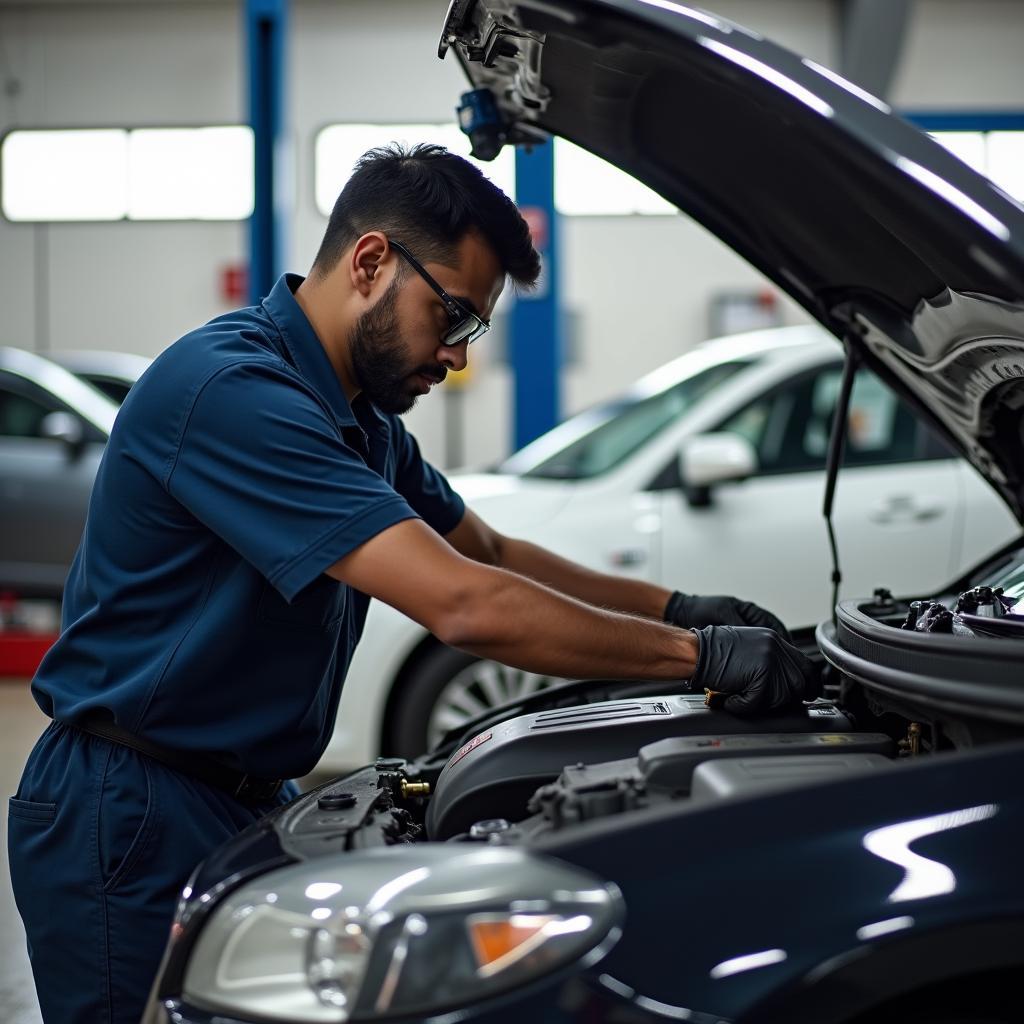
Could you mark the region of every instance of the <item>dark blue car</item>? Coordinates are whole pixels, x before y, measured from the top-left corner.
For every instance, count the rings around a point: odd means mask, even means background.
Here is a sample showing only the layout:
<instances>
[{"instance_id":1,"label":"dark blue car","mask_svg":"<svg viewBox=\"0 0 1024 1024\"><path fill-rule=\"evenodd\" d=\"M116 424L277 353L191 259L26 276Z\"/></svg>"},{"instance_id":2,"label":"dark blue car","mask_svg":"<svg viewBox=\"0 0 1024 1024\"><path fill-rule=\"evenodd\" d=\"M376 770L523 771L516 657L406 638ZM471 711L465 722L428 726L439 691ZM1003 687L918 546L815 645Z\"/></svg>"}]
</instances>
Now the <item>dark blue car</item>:
<instances>
[{"instance_id":1,"label":"dark blue car","mask_svg":"<svg viewBox=\"0 0 1024 1024\"><path fill-rule=\"evenodd\" d=\"M821 668L827 698L768 719L739 719L676 686L611 680L567 684L488 714L417 760L386 759L307 794L234 840L198 869L183 896L149 1015L182 1023L396 1021L704 1022L1006 1024L1020 1020L1024 951L1024 539L1000 551L938 595L893 598L887 591L844 603L803 642ZM473 88L491 90L503 122L474 140L480 150L563 135L640 178L731 246L844 342L849 365L868 365L978 469L1020 520L1024 498L1024 209L855 85L715 16L666 0L455 0L445 20L440 50L460 61ZM660 475L651 487L686 487L679 471Z\"/></svg>"}]
</instances>

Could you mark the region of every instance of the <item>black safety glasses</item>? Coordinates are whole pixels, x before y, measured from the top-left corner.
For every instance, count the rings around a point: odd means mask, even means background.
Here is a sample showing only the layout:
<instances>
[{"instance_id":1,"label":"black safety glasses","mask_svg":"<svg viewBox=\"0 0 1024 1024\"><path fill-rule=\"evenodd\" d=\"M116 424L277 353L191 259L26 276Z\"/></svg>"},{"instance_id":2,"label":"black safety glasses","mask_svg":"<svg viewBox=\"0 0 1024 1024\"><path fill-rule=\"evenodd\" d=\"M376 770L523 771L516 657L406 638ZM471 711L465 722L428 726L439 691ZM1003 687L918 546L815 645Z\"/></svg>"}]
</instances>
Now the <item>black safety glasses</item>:
<instances>
[{"instance_id":1,"label":"black safety glasses","mask_svg":"<svg viewBox=\"0 0 1024 1024\"><path fill-rule=\"evenodd\" d=\"M426 282L442 301L450 321L449 329L441 337L441 343L447 346L453 346L465 341L470 345L490 329L490 324L468 309L464 304L447 293L410 252L405 246L390 238L389 243L411 266Z\"/></svg>"}]
</instances>

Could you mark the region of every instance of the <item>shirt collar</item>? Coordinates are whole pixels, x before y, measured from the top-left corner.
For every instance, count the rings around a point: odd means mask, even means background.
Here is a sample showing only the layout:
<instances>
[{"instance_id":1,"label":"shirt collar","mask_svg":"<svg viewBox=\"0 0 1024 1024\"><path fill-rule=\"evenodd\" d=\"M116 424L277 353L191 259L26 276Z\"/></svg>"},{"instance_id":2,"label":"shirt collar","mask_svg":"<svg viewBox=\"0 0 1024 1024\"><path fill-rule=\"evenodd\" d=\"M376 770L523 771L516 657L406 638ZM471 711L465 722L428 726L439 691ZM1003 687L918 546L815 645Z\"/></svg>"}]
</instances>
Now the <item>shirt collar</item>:
<instances>
[{"instance_id":1,"label":"shirt collar","mask_svg":"<svg viewBox=\"0 0 1024 1024\"><path fill-rule=\"evenodd\" d=\"M356 417L324 348L310 323L295 298L294 293L304 280L302 276L294 274L284 274L278 280L262 304L278 329L295 366L306 380L329 404L340 426L359 426Z\"/></svg>"}]
</instances>

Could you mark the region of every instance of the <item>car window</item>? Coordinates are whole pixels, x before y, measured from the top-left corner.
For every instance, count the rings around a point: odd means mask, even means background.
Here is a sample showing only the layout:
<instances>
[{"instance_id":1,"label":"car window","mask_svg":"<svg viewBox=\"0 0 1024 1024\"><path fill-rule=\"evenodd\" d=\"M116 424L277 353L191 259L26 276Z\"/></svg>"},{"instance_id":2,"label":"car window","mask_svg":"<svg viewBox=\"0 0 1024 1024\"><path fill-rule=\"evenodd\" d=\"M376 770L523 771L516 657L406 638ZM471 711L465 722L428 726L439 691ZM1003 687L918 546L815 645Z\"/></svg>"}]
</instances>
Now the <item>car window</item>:
<instances>
[{"instance_id":1,"label":"car window","mask_svg":"<svg viewBox=\"0 0 1024 1024\"><path fill-rule=\"evenodd\" d=\"M106 435L77 411L41 386L18 375L0 372L0 437L17 438L42 438L41 425L46 416L54 412L66 412L78 419L83 431L83 439L88 442L105 443Z\"/></svg>"},{"instance_id":2,"label":"car window","mask_svg":"<svg viewBox=\"0 0 1024 1024\"><path fill-rule=\"evenodd\" d=\"M740 434L749 441L757 452L760 473L779 473L823 469L826 461L833 409L839 392L843 368L837 364L801 377L761 397L723 423L719 429ZM871 465L908 461L924 457L942 457L951 454L940 446L932 446L926 451L922 443L925 435L909 408L876 376L866 369L856 375L851 400L844 466Z\"/></svg>"},{"instance_id":3,"label":"car window","mask_svg":"<svg viewBox=\"0 0 1024 1024\"><path fill-rule=\"evenodd\" d=\"M17 389L5 380L0 380L0 436L23 438L36 438L41 436L40 428L43 420L48 414L58 409L57 404L47 404L38 397L25 394L22 389Z\"/></svg>"},{"instance_id":4,"label":"car window","mask_svg":"<svg viewBox=\"0 0 1024 1024\"><path fill-rule=\"evenodd\" d=\"M653 396L631 402L621 402L580 415L593 418L596 424L592 429L535 465L522 471L523 476L559 479L583 479L595 477L612 469L688 411L708 392L749 364L743 361L714 365ZM513 466L515 456L502 469Z\"/></svg>"},{"instance_id":5,"label":"car window","mask_svg":"<svg viewBox=\"0 0 1024 1024\"><path fill-rule=\"evenodd\" d=\"M132 386L131 382L118 378L113 378L95 374L79 373L78 376L119 405L122 404Z\"/></svg>"}]
</instances>

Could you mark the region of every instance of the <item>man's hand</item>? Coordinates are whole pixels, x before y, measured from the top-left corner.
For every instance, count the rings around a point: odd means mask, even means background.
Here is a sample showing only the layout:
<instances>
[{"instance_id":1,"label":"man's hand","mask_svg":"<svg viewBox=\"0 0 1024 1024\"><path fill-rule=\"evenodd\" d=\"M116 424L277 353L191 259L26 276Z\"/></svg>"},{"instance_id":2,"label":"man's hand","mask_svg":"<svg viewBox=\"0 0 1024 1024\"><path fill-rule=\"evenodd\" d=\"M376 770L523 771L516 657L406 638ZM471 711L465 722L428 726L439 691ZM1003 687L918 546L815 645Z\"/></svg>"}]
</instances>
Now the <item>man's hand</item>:
<instances>
[{"instance_id":1,"label":"man's hand","mask_svg":"<svg viewBox=\"0 0 1024 1024\"><path fill-rule=\"evenodd\" d=\"M702 687L710 691L708 704L743 716L754 716L773 712L820 695L820 680L811 662L799 651L770 628L721 626L710 625L694 631L699 638L700 646L697 667L691 682L694 688Z\"/></svg>"},{"instance_id":2,"label":"man's hand","mask_svg":"<svg viewBox=\"0 0 1024 1024\"><path fill-rule=\"evenodd\" d=\"M664 621L682 627L696 630L708 626L720 625L737 626L759 626L774 630L788 642L792 638L782 622L772 613L754 603L726 595L704 596L686 594L676 591L669 600L664 613Z\"/></svg>"}]
</instances>

